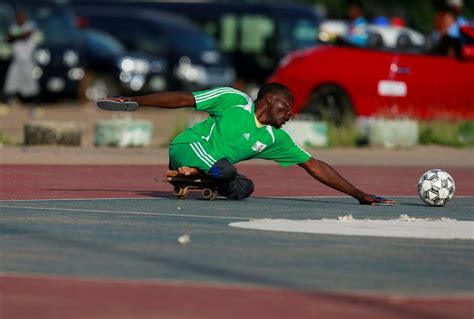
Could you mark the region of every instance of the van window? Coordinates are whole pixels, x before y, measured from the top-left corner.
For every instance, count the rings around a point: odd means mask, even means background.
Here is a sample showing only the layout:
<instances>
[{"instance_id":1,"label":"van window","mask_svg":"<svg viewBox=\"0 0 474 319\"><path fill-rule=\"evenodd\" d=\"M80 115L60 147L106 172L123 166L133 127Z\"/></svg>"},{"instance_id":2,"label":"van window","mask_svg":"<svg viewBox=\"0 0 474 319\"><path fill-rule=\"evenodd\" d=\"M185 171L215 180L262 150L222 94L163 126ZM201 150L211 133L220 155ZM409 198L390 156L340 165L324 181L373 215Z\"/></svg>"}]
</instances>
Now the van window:
<instances>
[{"instance_id":1,"label":"van window","mask_svg":"<svg viewBox=\"0 0 474 319\"><path fill-rule=\"evenodd\" d=\"M124 23L124 19L120 17L89 17L91 27L97 29L102 30L110 34L120 41L129 51L137 51L159 56L167 54L169 45L167 39L159 28L145 20L132 18L127 18L127 23Z\"/></svg>"},{"instance_id":2,"label":"van window","mask_svg":"<svg viewBox=\"0 0 474 319\"><path fill-rule=\"evenodd\" d=\"M247 14L241 15L227 14L222 16L221 21L221 32L219 36L219 45L221 50L225 52L233 51L237 49L244 53L259 54L263 53L267 40L275 37L275 24L271 19L263 15L255 15Z\"/></svg>"},{"instance_id":3,"label":"van window","mask_svg":"<svg viewBox=\"0 0 474 319\"><path fill-rule=\"evenodd\" d=\"M237 16L233 15L223 15L221 19L221 23L220 34L211 34L214 38L219 39L219 45L221 50L225 52L229 52L235 50L237 47L237 43L238 39L237 38L238 34L237 29L238 27ZM209 31L209 27L204 30Z\"/></svg>"},{"instance_id":4,"label":"van window","mask_svg":"<svg viewBox=\"0 0 474 319\"><path fill-rule=\"evenodd\" d=\"M262 15L243 15L241 23L242 23L242 34L241 49L243 52L254 53L260 53L264 51L266 41L271 38L274 38L275 28L274 24L272 20Z\"/></svg>"}]
</instances>

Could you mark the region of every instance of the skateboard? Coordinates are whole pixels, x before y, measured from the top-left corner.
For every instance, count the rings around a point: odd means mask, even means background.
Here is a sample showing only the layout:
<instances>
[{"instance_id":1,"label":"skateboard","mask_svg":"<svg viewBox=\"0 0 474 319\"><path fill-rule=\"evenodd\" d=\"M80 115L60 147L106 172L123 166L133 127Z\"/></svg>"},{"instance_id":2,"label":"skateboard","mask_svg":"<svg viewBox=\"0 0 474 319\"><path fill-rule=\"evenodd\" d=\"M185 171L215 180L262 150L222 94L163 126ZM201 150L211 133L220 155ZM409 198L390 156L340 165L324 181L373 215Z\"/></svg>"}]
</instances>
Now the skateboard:
<instances>
[{"instance_id":1,"label":"skateboard","mask_svg":"<svg viewBox=\"0 0 474 319\"><path fill-rule=\"evenodd\" d=\"M217 190L219 186L218 182L214 180L207 177L201 176L187 176L180 174L174 170L168 170L166 176L168 182L174 186L173 190L173 194L181 199L185 199L188 195L190 190L201 190L201 197L208 200L214 200L217 195Z\"/></svg>"},{"instance_id":2,"label":"skateboard","mask_svg":"<svg viewBox=\"0 0 474 319\"><path fill-rule=\"evenodd\" d=\"M138 105L136 102L130 101L119 102L119 101L103 99L96 102L97 106L102 109L104 110L111 111L134 111L138 109Z\"/></svg>"}]
</instances>

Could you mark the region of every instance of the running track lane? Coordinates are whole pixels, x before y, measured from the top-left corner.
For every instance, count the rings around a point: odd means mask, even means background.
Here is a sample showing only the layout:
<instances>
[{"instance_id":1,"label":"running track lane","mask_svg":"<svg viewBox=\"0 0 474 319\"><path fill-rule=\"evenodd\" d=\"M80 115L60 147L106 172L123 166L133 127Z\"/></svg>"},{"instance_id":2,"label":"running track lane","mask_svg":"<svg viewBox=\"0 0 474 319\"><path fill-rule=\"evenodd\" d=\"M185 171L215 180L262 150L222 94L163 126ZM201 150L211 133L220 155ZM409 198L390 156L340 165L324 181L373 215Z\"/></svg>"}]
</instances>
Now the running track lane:
<instances>
[{"instance_id":1,"label":"running track lane","mask_svg":"<svg viewBox=\"0 0 474 319\"><path fill-rule=\"evenodd\" d=\"M66 318L70 319L83 318L93 319L124 318L162 318L173 319L182 318L231 319L254 318L264 319L295 318L301 319L312 318L326 318L337 319L341 318L364 319L370 318L385 319L439 319L443 318L458 319L472 317L472 298L455 298L413 299L378 297L373 296L314 293L254 287L226 287L203 285L190 285L154 282L150 283L87 280L63 278L14 276L0 275L0 284L2 296L0 303L0 317L7 319L30 319L33 313L36 319Z\"/></svg>"},{"instance_id":2,"label":"running track lane","mask_svg":"<svg viewBox=\"0 0 474 319\"><path fill-rule=\"evenodd\" d=\"M101 198L166 197L170 197L172 188L165 180L166 166L162 165L0 165L0 200L53 199ZM342 194L327 187L316 181L302 169L296 166L285 168L269 165L243 165L238 168L242 173L254 180L256 187L255 196L329 196ZM417 183L420 176L430 168L426 167L409 168L405 167L336 167L337 171L359 188L367 192L387 196L417 196ZM469 168L444 168L454 177L456 184L456 196L474 196L474 170Z\"/></svg>"},{"instance_id":3,"label":"running track lane","mask_svg":"<svg viewBox=\"0 0 474 319\"><path fill-rule=\"evenodd\" d=\"M381 319L402 318L430 319L445 318L471 318L473 314L472 298L468 297L418 299L314 293L251 287L229 287L162 283L158 282L148 283L128 281L109 281L52 277L0 275L0 317L11 319L31 318L31 314L35 314L35 318L149 318L157 315L166 318L277 318L377 318ZM164 181L165 165L107 165L0 165L0 199L15 199L131 198L136 197L171 196L171 186ZM275 166L264 166L250 165L240 167L241 172L255 180L257 190L254 196L320 196L341 194L313 180L301 168L293 167L285 169ZM408 168L404 167L336 167L340 173L360 188L368 192L392 196L416 196L416 186L419 176L431 167ZM456 180L457 195L474 195L474 170L466 168L446 168Z\"/></svg>"}]
</instances>

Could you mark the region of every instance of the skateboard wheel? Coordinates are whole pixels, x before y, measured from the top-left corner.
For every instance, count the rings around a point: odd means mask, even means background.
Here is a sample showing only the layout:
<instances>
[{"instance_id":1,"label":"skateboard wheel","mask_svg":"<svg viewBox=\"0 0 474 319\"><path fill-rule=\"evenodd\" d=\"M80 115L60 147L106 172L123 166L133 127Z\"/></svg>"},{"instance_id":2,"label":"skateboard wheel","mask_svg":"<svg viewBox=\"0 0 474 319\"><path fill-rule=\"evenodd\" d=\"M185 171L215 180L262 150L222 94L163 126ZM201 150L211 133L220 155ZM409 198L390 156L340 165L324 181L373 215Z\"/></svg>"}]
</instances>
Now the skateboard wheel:
<instances>
[{"instance_id":1,"label":"skateboard wheel","mask_svg":"<svg viewBox=\"0 0 474 319\"><path fill-rule=\"evenodd\" d=\"M181 198L184 197L186 197L187 193L187 189L185 188L178 187L174 187L173 192L173 194Z\"/></svg>"},{"instance_id":2,"label":"skateboard wheel","mask_svg":"<svg viewBox=\"0 0 474 319\"><path fill-rule=\"evenodd\" d=\"M207 188L202 191L202 197L207 199L210 200L214 200L216 197L216 192L215 192L212 190Z\"/></svg>"}]
</instances>

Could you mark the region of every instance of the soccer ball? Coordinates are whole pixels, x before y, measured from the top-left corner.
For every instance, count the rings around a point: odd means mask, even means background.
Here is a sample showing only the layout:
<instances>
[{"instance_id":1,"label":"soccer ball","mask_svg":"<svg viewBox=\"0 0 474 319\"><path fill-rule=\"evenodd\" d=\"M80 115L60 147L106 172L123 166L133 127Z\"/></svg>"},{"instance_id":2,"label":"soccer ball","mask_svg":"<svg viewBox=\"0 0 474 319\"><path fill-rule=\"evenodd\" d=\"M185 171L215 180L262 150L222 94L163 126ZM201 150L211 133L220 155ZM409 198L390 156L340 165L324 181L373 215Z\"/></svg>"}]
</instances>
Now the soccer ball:
<instances>
[{"instance_id":1,"label":"soccer ball","mask_svg":"<svg viewBox=\"0 0 474 319\"><path fill-rule=\"evenodd\" d=\"M424 173L420 178L418 184L418 192L420 197L422 201L431 206L444 206L448 201L452 199L455 191L455 184L454 180L450 174L445 171L441 169L433 169Z\"/></svg>"}]
</instances>

